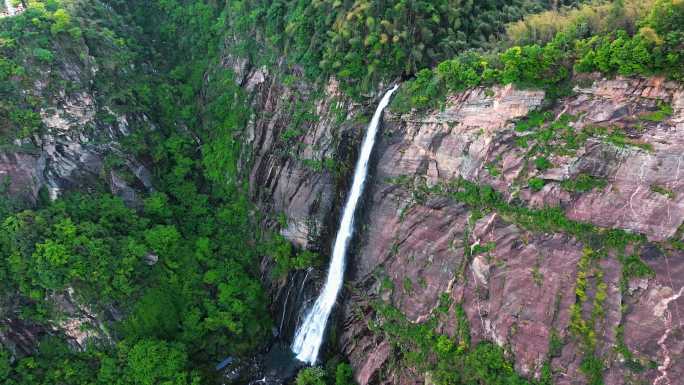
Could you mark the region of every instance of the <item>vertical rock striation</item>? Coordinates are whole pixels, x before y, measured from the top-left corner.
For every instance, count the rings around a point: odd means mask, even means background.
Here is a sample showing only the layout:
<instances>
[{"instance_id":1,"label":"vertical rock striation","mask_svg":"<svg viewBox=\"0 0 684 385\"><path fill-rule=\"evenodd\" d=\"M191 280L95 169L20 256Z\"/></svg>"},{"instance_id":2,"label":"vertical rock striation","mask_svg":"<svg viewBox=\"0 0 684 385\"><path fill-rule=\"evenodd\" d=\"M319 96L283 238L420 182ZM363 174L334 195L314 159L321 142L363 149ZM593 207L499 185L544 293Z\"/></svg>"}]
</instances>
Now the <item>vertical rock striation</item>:
<instances>
[{"instance_id":1,"label":"vertical rock striation","mask_svg":"<svg viewBox=\"0 0 684 385\"><path fill-rule=\"evenodd\" d=\"M385 134L377 149L380 158L372 187L363 244L353 261L352 294L346 299L340 344L352 362L359 383L413 383L423 374L389 364L394 353L391 341L367 328L367 319L374 317L369 300L386 300L416 323L430 318L443 292L462 305L470 323L473 342L489 340L507 349L521 375L539 377L543 363L549 358L549 340L554 332L565 342L560 355L551 359L555 382L562 384L586 383L579 367L582 356L569 331L570 307L574 304L579 261L587 245L567 234L533 233L494 212L473 222L470 209L450 199L432 196L416 186L430 186L461 178L483 185L491 185L508 199L516 199L531 207L558 206L570 219L644 234L656 246L635 251L656 273L652 278L633 279L624 295L621 289L622 266L615 254L604 258L587 277L592 287L603 281L607 287L602 320L596 327L599 353L607 368L603 378L608 385L642 381L669 384L684 371L684 345L679 342L684 321L678 311L684 304L681 296L684 261L681 252L660 252L659 242L679 236L677 231L684 220L684 187L679 176L684 124L684 86L657 78L608 80L595 78L590 86L576 88L574 95L561 99L550 109L554 120L567 113L577 118L569 125L577 132L592 125L625 131L628 145L617 144L603 137L591 137L573 154L552 155L549 169L537 170L527 151L515 143L524 133L514 130L515 121L544 104L544 92L521 90L511 87L478 88L448 97L445 110L399 116L387 112ZM568 191L560 183L584 174L605 180L605 185L586 192ZM620 338L644 369L631 370L618 350ZM486 254L465 258L464 248L477 244L493 246ZM671 113L657 119L644 118L665 105L671 107ZM539 192L526 185L533 176L546 181ZM380 280L389 279L394 289L388 294L380 289ZM445 333L455 333L455 325L441 325ZM488 171L495 164L499 173ZM589 301L597 294L592 288ZM618 338L618 327L624 330Z\"/></svg>"}]
</instances>

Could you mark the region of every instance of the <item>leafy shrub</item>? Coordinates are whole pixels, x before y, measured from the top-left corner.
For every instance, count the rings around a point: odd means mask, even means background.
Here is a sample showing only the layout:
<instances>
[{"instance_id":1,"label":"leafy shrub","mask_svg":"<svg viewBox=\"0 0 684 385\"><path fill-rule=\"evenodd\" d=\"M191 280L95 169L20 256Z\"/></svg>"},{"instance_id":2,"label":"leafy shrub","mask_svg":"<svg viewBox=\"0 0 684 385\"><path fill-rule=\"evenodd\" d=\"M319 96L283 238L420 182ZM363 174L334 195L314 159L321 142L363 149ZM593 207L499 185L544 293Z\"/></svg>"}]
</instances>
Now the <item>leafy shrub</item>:
<instances>
[{"instance_id":1,"label":"leafy shrub","mask_svg":"<svg viewBox=\"0 0 684 385\"><path fill-rule=\"evenodd\" d=\"M663 186L662 186L654 184L650 186L650 190L666 197L669 199L674 199L675 195L673 191Z\"/></svg>"},{"instance_id":2,"label":"leafy shrub","mask_svg":"<svg viewBox=\"0 0 684 385\"><path fill-rule=\"evenodd\" d=\"M670 105L663 103L659 103L659 109L654 112L646 114L640 117L642 120L654 122L660 122L670 117L673 113L673 109Z\"/></svg>"},{"instance_id":3,"label":"leafy shrub","mask_svg":"<svg viewBox=\"0 0 684 385\"><path fill-rule=\"evenodd\" d=\"M603 362L601 359L592 354L585 357L582 361L580 365L580 370L585 374L590 385L603 385L603 373L605 369Z\"/></svg>"},{"instance_id":4,"label":"leafy shrub","mask_svg":"<svg viewBox=\"0 0 684 385\"><path fill-rule=\"evenodd\" d=\"M523 132L532 130L540 127L547 121L552 117L550 112L531 111L527 117L516 123L515 130L519 132Z\"/></svg>"},{"instance_id":5,"label":"leafy shrub","mask_svg":"<svg viewBox=\"0 0 684 385\"><path fill-rule=\"evenodd\" d=\"M631 255L624 258L622 262L623 276L626 280L634 278L646 278L654 276L655 274L654 270L648 265L640 259L638 255Z\"/></svg>"},{"instance_id":6,"label":"leafy shrub","mask_svg":"<svg viewBox=\"0 0 684 385\"><path fill-rule=\"evenodd\" d=\"M564 345L563 341L558 333L555 329L552 329L549 344L549 357L559 357L562 353L563 345Z\"/></svg>"},{"instance_id":7,"label":"leafy shrub","mask_svg":"<svg viewBox=\"0 0 684 385\"><path fill-rule=\"evenodd\" d=\"M529 385L531 384L516 373L511 362L507 360L502 348L488 342L482 342L472 348L470 344L470 332L467 318L461 306L456 305L457 330L456 339L437 332L438 320L434 317L425 322L417 324L409 321L398 309L385 304L377 304L376 309L380 318L379 324L370 326L385 333L391 343L396 346L402 363L423 372L430 372L435 383L440 385L493 384L502 385L506 384ZM443 318L451 314L442 314Z\"/></svg>"},{"instance_id":8,"label":"leafy shrub","mask_svg":"<svg viewBox=\"0 0 684 385\"><path fill-rule=\"evenodd\" d=\"M64 32L70 29L71 21L71 17L65 9L59 9L52 14L53 23L50 29L52 34L56 35L62 32Z\"/></svg>"},{"instance_id":9,"label":"leafy shrub","mask_svg":"<svg viewBox=\"0 0 684 385\"><path fill-rule=\"evenodd\" d=\"M561 182L561 187L567 191L573 192L577 192L581 193L590 191L596 188L600 189L604 188L607 184L606 180L602 178L598 178L588 174L581 173L573 179L567 180Z\"/></svg>"},{"instance_id":10,"label":"leafy shrub","mask_svg":"<svg viewBox=\"0 0 684 385\"><path fill-rule=\"evenodd\" d=\"M537 191L539 191L544 187L546 182L543 179L539 178L532 178L528 181L528 185L532 190Z\"/></svg>"},{"instance_id":11,"label":"leafy shrub","mask_svg":"<svg viewBox=\"0 0 684 385\"><path fill-rule=\"evenodd\" d=\"M51 63L54 59L54 55L50 50L42 48L35 48L33 51L33 56L39 61L46 63Z\"/></svg>"},{"instance_id":12,"label":"leafy shrub","mask_svg":"<svg viewBox=\"0 0 684 385\"><path fill-rule=\"evenodd\" d=\"M353 373L352 369L350 365L346 363L341 363L337 365L335 373L335 385L354 385L355 383L353 377Z\"/></svg>"},{"instance_id":13,"label":"leafy shrub","mask_svg":"<svg viewBox=\"0 0 684 385\"><path fill-rule=\"evenodd\" d=\"M553 165L547 158L543 156L540 156L536 158L534 162L537 169L538 170L543 171L548 169L552 167Z\"/></svg>"},{"instance_id":14,"label":"leafy shrub","mask_svg":"<svg viewBox=\"0 0 684 385\"><path fill-rule=\"evenodd\" d=\"M295 385L326 385L325 376L325 372L322 368L316 367L310 367L301 370L298 374L295 381Z\"/></svg>"}]
</instances>

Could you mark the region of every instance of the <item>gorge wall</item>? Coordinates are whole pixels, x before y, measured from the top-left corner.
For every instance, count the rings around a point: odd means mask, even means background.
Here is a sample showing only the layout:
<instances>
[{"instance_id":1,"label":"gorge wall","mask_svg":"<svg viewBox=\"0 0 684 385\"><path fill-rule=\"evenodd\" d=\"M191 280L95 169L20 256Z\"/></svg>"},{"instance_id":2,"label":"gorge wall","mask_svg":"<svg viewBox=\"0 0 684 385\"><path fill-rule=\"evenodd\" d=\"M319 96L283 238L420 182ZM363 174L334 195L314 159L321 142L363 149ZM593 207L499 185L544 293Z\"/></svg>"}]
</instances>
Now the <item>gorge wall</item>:
<instances>
[{"instance_id":1,"label":"gorge wall","mask_svg":"<svg viewBox=\"0 0 684 385\"><path fill-rule=\"evenodd\" d=\"M598 138L590 138L573 154L551 156L551 167L543 171L536 170L527 149L516 145L516 137L525 135L515 130L512 122L542 105L543 92L525 91L510 87L480 88L450 96L445 109L421 115L387 116L367 225L363 232L364 243L355 259L352 283L356 289L371 288L403 312L413 322L425 321L438 305L440 294L446 293L465 308L474 340L489 340L508 349L520 374L537 377L548 354L551 334L557 331L566 342L560 355L551 359L557 384L584 383L578 368L581 355L569 336L570 308L574 303L579 261L586 245L566 234L536 233L522 228L505 216L494 212L474 221L470 209L443 197L422 196L418 184L436 185L459 177L479 184L490 185L510 200L516 197L531 207L558 206L573 220L643 233L654 243L674 236L682 222L682 185L678 177L682 148L678 133L684 126L684 94L682 86L655 79L594 79L590 86L576 88L573 96L561 99L551 111L555 121L564 113L578 117L570 126L575 132L592 125L617 126L629 131L632 138L651 146L616 146ZM608 293L604 308L605 316L595 330L602 358L608 362L605 383L618 384L644 380L670 383L681 375L682 343L674 336L681 331L683 321L677 309L684 304L681 295L682 252L664 250L655 243L636 251L655 271L655 277L629 280L627 292L620 292L621 267L614 254L600 260L599 268ZM382 366L391 361L392 350L383 339L365 329L366 320L355 312L367 300L352 297L345 306L347 328L341 343L356 365L358 382L413 383L425 373L385 371ZM624 358L616 354L618 327L624 328L624 343L638 357L658 364L638 374L624 367ZM572 193L562 189L560 184L583 173L607 180L606 186L587 192ZM656 109L659 102L673 106L673 114L661 122L645 122L635 129L640 117ZM466 258L463 249L478 244L495 245L487 254ZM525 178L536 175L547 182L539 192L525 185ZM378 272L393 283L390 293L379 290ZM401 186L391 182L392 178L407 177L416 183ZM454 333L454 324L441 326L446 333ZM655 192L654 186L663 186L669 194ZM493 166L500 172L487 172Z\"/></svg>"},{"instance_id":2,"label":"gorge wall","mask_svg":"<svg viewBox=\"0 0 684 385\"><path fill-rule=\"evenodd\" d=\"M19 125L3 120L0 136L0 192L19 208L33 206L40 201L45 202L63 195L65 191L81 190L89 193L106 190L120 197L130 206L139 206L142 195L152 191L152 176L147 168L125 150L121 143L134 129L137 124L149 125L149 119L141 113L123 111L111 95L104 91L112 68L103 64L102 57L121 58L129 53L117 44L106 45L94 38L86 39L81 36L72 40L61 36L49 42L54 53L49 62L38 61L25 51L15 56L26 71L8 78L4 86L18 95L13 102L19 103L23 99L42 102L35 116L42 128L29 132L15 133ZM0 324L0 342L19 357L35 352L41 337L48 335L64 335L75 350L85 349L88 338L112 341L107 328L109 321L121 319L116 308L105 314L98 314L77 299L72 287L65 292L51 294L47 299L63 318L50 320L46 325L39 325L17 314L23 300L17 293L4 292ZM130 63L125 71L134 71ZM16 11L23 12L21 5Z\"/></svg>"},{"instance_id":3,"label":"gorge wall","mask_svg":"<svg viewBox=\"0 0 684 385\"><path fill-rule=\"evenodd\" d=\"M680 181L684 141L684 86L661 79L606 79L593 76L581 80L573 93L550 104L542 91L506 87L476 88L448 97L444 110L400 115L386 110L354 254L350 255L346 286L340 302L336 334L341 351L349 358L359 384L400 384L429 383L430 373L395 364L402 356L393 339L368 324L381 318L372 307L378 300L398 308L412 323L424 322L434 315L444 293L465 311L474 343L485 340L504 347L521 375L539 378L544 363L550 360L558 384L587 384L580 368L583 353L570 328L579 278L588 280L586 298L580 305L582 317L591 318L593 302L604 293L599 320L594 326L598 354L608 367L603 377L607 384L638 383L675 384L684 373L681 308L684 304L684 252L677 247L684 218L684 182ZM248 61L227 56L221 64L248 93L254 113L247 128L241 165L265 227L274 228L298 247L312 249L327 257L358 146L373 105L356 104L344 95L332 79L322 92L296 76L254 67ZM137 191L151 190L150 175L139 160L127 158L116 146L129 132L129 122L145 123L145 116L112 113L109 106L95 95L91 86L99 68L86 54L80 62L58 59L53 70L81 87L50 100L56 108L40 113L47 132L0 149L0 176L8 176L10 193L36 199L43 187L53 196L73 185L84 186L105 175L111 191L135 205ZM647 239L639 249L625 251L639 256L655 274L624 280L622 256L610 252L587 268L583 262L589 243L565 232L532 230L508 214L492 210L482 213L437 191L459 178L481 185L490 185L508 201L531 208L558 207L569 220L644 234ZM557 132L591 132L570 147L564 135L551 133L547 144L557 150L544 159L523 141L535 128L516 129L516 123L536 110L548 111L542 128L558 123ZM268 256L262 261L263 280L269 285L274 316L280 318L290 279L271 277ZM38 332L14 319L6 319L9 330L0 337L28 352ZM86 310L66 300L72 318L97 323ZM80 327L67 320L60 330L80 342ZM568 188L569 183L586 177L599 182L587 189ZM35 79L36 97L53 97L43 92L50 79ZM455 319L439 324L440 333L457 334ZM114 170L105 161L110 154L124 158ZM308 286L313 286L324 273L320 268L312 272ZM562 349L551 349L552 338L562 341ZM287 321L291 330L296 322L296 314ZM611 135L618 128L626 135ZM625 348L634 356L627 360Z\"/></svg>"},{"instance_id":4,"label":"gorge wall","mask_svg":"<svg viewBox=\"0 0 684 385\"><path fill-rule=\"evenodd\" d=\"M674 384L683 371L682 319L677 308L683 306L682 253L665 242L680 237L678 229L684 218L684 186L679 180L682 146L680 131L684 128L684 87L661 79L605 79L590 76L568 96L548 105L543 92L512 87L477 88L449 97L444 110L398 115L387 111L376 155L378 160L359 231L360 244L349 262L348 285L342 301L339 344L353 365L358 383L429 383L429 374L392 364L400 354L392 340L368 325L378 317L370 304L381 299L399 309L412 322L424 322L434 314L444 292L464 308L474 341L489 340L505 348L521 375L539 378L544 362L550 359L556 384L580 384L588 382L579 369L583 355L571 331L571 308L576 302L578 275L588 277L588 297L581 306L584 318L591 317L591 304L600 290L607 294L595 331L598 353L608 369L603 377L607 384L638 383ZM433 192L429 189L460 178L492 187L510 201L516 200L531 208L560 207L570 220L645 234L648 240L641 249L626 251L640 256L656 273L650 277L633 278L621 285L622 265L615 253L610 253L585 272L581 262L587 244L568 233L532 231L494 210L478 218L468 206ZM343 194L327 172L314 172L289 159L284 161L267 154L278 123L255 119L255 161L251 174L254 196L260 204L287 216L287 224L280 232L298 245L305 246L312 235L305 224L315 217L318 228L336 224L324 216L334 217L333 197ZM515 123L537 109L549 110L547 125L573 116L566 126L576 133L591 127L619 128L628 133L621 143L600 135L591 135L573 151L549 156L551 166L542 170L534 166L538 156L515 140L530 133L515 129ZM334 149L319 144L338 129L323 112L321 120L306 130L303 139L306 157L338 156ZM604 182L590 190L574 190L562 187L568 182L587 175ZM618 347L627 347L640 367L634 371ZM673 110L661 119L645 119L666 104ZM455 321L439 324L441 333L456 333ZM550 353L551 337L562 340L562 350ZM475 245L491 245L486 253L469 255ZM530 179L544 180L543 188L532 188L527 184ZM361 126L346 127L358 141ZM248 85L261 75L256 71L246 77Z\"/></svg>"},{"instance_id":5,"label":"gorge wall","mask_svg":"<svg viewBox=\"0 0 684 385\"><path fill-rule=\"evenodd\" d=\"M32 1L16 15L0 14L0 190L0 282L0 359L7 360L8 378L34 383L65 374L64 383L159 382L164 375L185 383L241 382L238 378L264 379L274 350L293 370L273 377L292 377L300 367L288 354L295 328L320 290L363 133L380 96L401 78L407 79L384 114L348 261L345 283L333 312L321 357L326 368L300 371L321 381L349 384L348 361L358 384L515 383L552 384L677 384L684 373L683 304L684 286L684 182L680 182L684 142L684 87L681 82L681 1L585 3L524 1L510 2L333 2L218 2ZM504 31L506 22L547 9L552 10L521 20L516 29ZM548 20L554 20L553 38L535 33ZM170 373L148 373L153 365ZM634 77L600 76L593 71ZM585 31L584 15L594 23Z\"/></svg>"}]
</instances>

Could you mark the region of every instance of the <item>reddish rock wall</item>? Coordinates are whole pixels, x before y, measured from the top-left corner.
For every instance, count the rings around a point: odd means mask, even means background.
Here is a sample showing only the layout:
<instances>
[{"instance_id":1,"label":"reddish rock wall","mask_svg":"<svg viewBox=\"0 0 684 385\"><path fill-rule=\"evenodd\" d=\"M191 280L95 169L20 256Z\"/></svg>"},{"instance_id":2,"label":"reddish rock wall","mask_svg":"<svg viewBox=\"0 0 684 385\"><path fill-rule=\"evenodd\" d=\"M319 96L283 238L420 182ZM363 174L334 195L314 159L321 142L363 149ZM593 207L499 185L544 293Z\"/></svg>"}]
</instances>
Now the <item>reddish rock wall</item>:
<instances>
[{"instance_id":1,"label":"reddish rock wall","mask_svg":"<svg viewBox=\"0 0 684 385\"><path fill-rule=\"evenodd\" d=\"M514 130L514 121L542 105L543 92L517 90L511 86L472 90L449 97L444 111L402 116L386 113L383 139L377 149L379 159L362 230L362 247L351 263L351 292L365 292L345 299L345 328L340 343L356 370L359 383L422 383L423 374L389 365L393 353L391 342L364 327L374 314L366 304L369 298L384 298L417 323L430 317L443 292L462 304L470 322L473 341L488 340L508 348L520 374L537 377L548 354L550 335L554 329L566 340L561 356L553 359L554 379L558 384L583 384L587 381L578 369L582 356L569 334L570 308L575 302L577 267L585 245L566 234L533 234L494 212L473 223L469 209L449 199L422 195L420 191L392 181L398 177L423 180L430 186L460 177L481 184L491 185L509 199L516 197L533 207L561 206L570 219L644 234L655 243L673 237L684 220L684 183L679 177L684 135L684 87L655 78L643 80L629 79L599 80L556 103L551 112L557 117L564 113L579 117L571 126L578 131L590 125L620 127L632 142L646 145L617 146L601 138L589 138L574 155L552 156L553 168L540 172L526 160L526 150L515 145L515 139L523 134ZM655 277L631 282L625 299L620 288L621 264L614 255L604 258L590 271L603 273L602 280L607 286L603 320L597 328L598 352L608 368L604 379L607 384L639 383L676 384L684 371L682 334L684 321L677 309L684 308L684 254L643 251L639 254L656 272ZM582 172L607 180L607 186L583 193L571 193L560 188L560 181L574 178ZM637 359L647 364L642 372L631 371L617 352L617 327L624 326L624 341ZM643 121L642 116L659 108L659 102L672 106L673 114L660 122ZM491 242L496 246L487 254L465 260L464 247ZM533 176L546 180L544 188L537 192L528 187L526 181ZM393 282L392 294L382 293L377 282L380 276ZM502 174L492 177L485 166L497 161ZM662 186L673 193L670 197L654 191L652 186ZM455 325L443 325L444 332L453 333Z\"/></svg>"}]
</instances>

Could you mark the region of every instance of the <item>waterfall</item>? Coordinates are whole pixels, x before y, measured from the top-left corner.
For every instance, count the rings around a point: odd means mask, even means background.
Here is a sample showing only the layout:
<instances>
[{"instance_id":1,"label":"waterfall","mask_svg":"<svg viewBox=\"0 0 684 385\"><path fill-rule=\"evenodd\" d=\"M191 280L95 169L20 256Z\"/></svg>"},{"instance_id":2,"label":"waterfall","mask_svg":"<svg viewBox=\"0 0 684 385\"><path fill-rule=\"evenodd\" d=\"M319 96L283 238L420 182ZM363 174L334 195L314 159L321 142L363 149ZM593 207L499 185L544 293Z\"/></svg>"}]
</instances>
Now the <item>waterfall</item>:
<instances>
[{"instance_id":1,"label":"waterfall","mask_svg":"<svg viewBox=\"0 0 684 385\"><path fill-rule=\"evenodd\" d=\"M13 16L14 15L16 11L12 3L12 0L5 0L5 5L6 11L9 16Z\"/></svg>"},{"instance_id":2,"label":"waterfall","mask_svg":"<svg viewBox=\"0 0 684 385\"><path fill-rule=\"evenodd\" d=\"M392 95L399 86L395 86L386 92L379 104L367 129L362 145L360 154L355 169L352 186L344 209L342 218L335 241L329 269L324 288L313 306L307 314L302 324L296 333L292 349L300 361L312 364L316 362L320 346L322 342L327 321L342 285L345 266L346 251L353 232L353 221L356 208L363 191L364 184L367 174L369 160L375 140L379 124L383 110L388 104Z\"/></svg>"}]
</instances>

